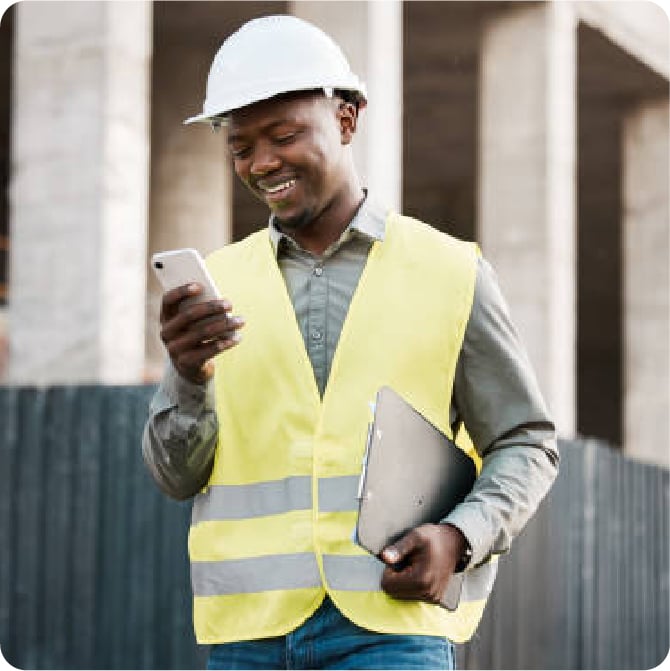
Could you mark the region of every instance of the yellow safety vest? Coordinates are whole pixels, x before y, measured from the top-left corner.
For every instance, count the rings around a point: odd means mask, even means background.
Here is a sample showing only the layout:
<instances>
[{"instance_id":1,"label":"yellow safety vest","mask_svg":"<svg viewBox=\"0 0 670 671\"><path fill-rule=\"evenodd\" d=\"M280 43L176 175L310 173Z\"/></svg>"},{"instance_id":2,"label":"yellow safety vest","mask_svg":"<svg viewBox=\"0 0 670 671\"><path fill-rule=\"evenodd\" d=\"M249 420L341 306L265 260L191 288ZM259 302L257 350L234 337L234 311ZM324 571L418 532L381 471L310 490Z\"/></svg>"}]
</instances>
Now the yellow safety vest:
<instances>
[{"instance_id":1,"label":"yellow safety vest","mask_svg":"<svg viewBox=\"0 0 670 671\"><path fill-rule=\"evenodd\" d=\"M213 253L207 264L221 291L246 320L241 344L217 357L215 377L216 403L220 432L211 479L195 500L189 540L194 596L194 619L197 642L205 644L283 635L295 629L317 609L327 592L343 614L358 625L377 632L440 635L455 641L466 641L476 629L495 576L495 563L467 571L459 610L452 613L424 602L395 600L379 589L384 564L352 542L357 513L357 489L370 414L369 405L382 385L389 385L449 435L449 410L455 369L473 299L477 251L475 245L458 241L418 221L390 214L384 241L374 243L345 319L325 393L320 396L291 301L265 230Z\"/></svg>"}]
</instances>

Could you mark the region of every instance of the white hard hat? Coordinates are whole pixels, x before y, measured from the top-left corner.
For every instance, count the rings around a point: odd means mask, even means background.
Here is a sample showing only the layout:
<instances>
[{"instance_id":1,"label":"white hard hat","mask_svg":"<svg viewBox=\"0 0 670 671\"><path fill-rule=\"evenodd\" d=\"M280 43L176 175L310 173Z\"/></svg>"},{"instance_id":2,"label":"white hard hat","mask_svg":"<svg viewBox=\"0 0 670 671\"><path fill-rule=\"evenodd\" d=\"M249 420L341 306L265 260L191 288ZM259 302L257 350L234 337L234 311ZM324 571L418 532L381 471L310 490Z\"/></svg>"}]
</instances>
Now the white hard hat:
<instances>
[{"instance_id":1,"label":"white hard hat","mask_svg":"<svg viewBox=\"0 0 670 671\"><path fill-rule=\"evenodd\" d=\"M223 42L213 61L208 77L206 96L201 114L188 119L183 123L208 122L221 123L230 111L288 92L318 89L351 91L358 101L366 101L365 86L352 71L340 47L327 35L314 25L290 15L278 15L254 19L245 24Z\"/></svg>"}]
</instances>

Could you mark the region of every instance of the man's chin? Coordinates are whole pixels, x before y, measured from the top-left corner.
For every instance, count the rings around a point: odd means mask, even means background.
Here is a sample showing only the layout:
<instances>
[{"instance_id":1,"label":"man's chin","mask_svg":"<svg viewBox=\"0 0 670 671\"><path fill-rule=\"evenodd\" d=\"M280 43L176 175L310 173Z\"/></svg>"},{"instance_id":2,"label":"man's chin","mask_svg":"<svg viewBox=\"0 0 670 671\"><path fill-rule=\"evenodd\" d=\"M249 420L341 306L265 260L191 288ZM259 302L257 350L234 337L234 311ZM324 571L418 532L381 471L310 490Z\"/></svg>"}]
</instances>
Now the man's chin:
<instances>
[{"instance_id":1,"label":"man's chin","mask_svg":"<svg viewBox=\"0 0 670 671\"><path fill-rule=\"evenodd\" d=\"M299 230L305 228L312 221L313 217L311 210L305 210L292 216L285 216L279 213L274 214L276 222L282 230L289 232L292 230Z\"/></svg>"}]
</instances>

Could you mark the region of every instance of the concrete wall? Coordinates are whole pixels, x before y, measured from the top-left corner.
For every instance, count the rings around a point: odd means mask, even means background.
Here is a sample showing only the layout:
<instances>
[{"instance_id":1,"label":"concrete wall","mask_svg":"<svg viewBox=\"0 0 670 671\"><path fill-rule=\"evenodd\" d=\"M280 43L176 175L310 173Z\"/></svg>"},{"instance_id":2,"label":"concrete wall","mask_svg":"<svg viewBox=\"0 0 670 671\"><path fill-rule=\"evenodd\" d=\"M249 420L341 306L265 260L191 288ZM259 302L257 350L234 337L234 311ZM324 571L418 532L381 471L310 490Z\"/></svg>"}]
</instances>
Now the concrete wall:
<instances>
[{"instance_id":1,"label":"concrete wall","mask_svg":"<svg viewBox=\"0 0 670 671\"><path fill-rule=\"evenodd\" d=\"M626 268L623 302L625 321L625 383L624 444L627 452L637 458L670 466L670 281L669 265L670 243L670 210L668 197L670 129L668 98L641 104L626 117L624 128L624 256Z\"/></svg>"},{"instance_id":2,"label":"concrete wall","mask_svg":"<svg viewBox=\"0 0 670 671\"><path fill-rule=\"evenodd\" d=\"M12 58L15 8L11 7L6 9L0 22L0 384L5 379L7 371L9 350L6 301L8 297L9 227L9 184L10 162L9 156L10 138Z\"/></svg>"},{"instance_id":3,"label":"concrete wall","mask_svg":"<svg viewBox=\"0 0 670 671\"><path fill-rule=\"evenodd\" d=\"M667 409L667 378L648 367L646 339L632 337L633 327L664 337L667 303L641 306L637 267L662 279L667 270L657 241L670 230L667 211L638 201L654 191L656 203L667 202L667 185L660 178L641 190L633 188L669 143L654 106L668 103L668 19L653 2L413 2L228 2L111 3L37 2L17 4L13 64L15 98L12 130L10 376L13 382L132 381L157 378L165 356L157 335L158 287L146 273L148 252L187 244L205 252L266 225L267 213L231 176L222 133L182 126L181 120L200 109L210 62L223 38L252 16L289 11L317 23L341 43L354 68L368 84L370 98L354 148L362 179L385 201L463 238L477 238L494 266L562 434L581 432L619 442L646 459L657 458L663 447L646 452L632 428L652 397ZM151 124L151 182L147 196L148 120ZM667 442L667 434L653 434L644 445ZM667 348L653 355L664 365ZM663 424L651 413L648 426ZM636 236L642 220L647 237Z\"/></svg>"},{"instance_id":4,"label":"concrete wall","mask_svg":"<svg viewBox=\"0 0 670 671\"><path fill-rule=\"evenodd\" d=\"M404 56L403 211L461 238L474 240L476 236L476 218L478 115L479 91L478 87L481 22L494 11L488 3L455 2L445 5L439 2L410 2L404 4Z\"/></svg>"},{"instance_id":5,"label":"concrete wall","mask_svg":"<svg viewBox=\"0 0 670 671\"><path fill-rule=\"evenodd\" d=\"M151 34L151 5L143 2L106 3L32 2L17 5L14 59L14 102L12 119L10 360L9 381L17 383L102 382L132 382L141 380L144 361L143 343L148 156L148 92Z\"/></svg>"},{"instance_id":6,"label":"concrete wall","mask_svg":"<svg viewBox=\"0 0 670 671\"><path fill-rule=\"evenodd\" d=\"M580 20L591 27L600 31L611 41L626 52L633 55L643 64L665 78L670 77L670 61L668 57L670 42L668 4L651 0L581 0L574 4Z\"/></svg>"},{"instance_id":7,"label":"concrete wall","mask_svg":"<svg viewBox=\"0 0 670 671\"><path fill-rule=\"evenodd\" d=\"M483 30L480 74L479 235L484 253L493 263L549 405L562 436L573 435L575 424L575 365L574 354L575 328L575 73L576 19L569 3L519 4L509 11L487 21Z\"/></svg>"},{"instance_id":8,"label":"concrete wall","mask_svg":"<svg viewBox=\"0 0 670 671\"><path fill-rule=\"evenodd\" d=\"M644 369L643 358L633 353L626 332L630 330L631 310L625 295L626 287L642 268L657 267L659 255L651 255L642 261L649 248L633 256L624 252L631 229L625 205L631 168L637 175L642 165L655 174L663 174L662 167L653 167L659 160L646 150L641 154L629 151L626 127L631 114L655 101L668 99L668 80L590 24L581 23L578 32L579 52L578 71L578 212L579 222L578 249L577 428L580 434L601 437L633 454L640 454L632 432L624 426L630 419L632 402L638 421L648 426L667 425L667 421L649 416L653 402L640 404L640 392L632 392L638 383L630 384L631 375L638 380ZM644 383L648 399L667 398L668 379L662 364L654 376L654 386ZM667 216L658 208L651 217L663 231L670 228ZM660 463L668 463L667 450L661 440L652 450ZM667 136L658 131L654 140L658 152L669 151ZM653 182L657 199L668 198L668 186ZM664 252L657 252L668 263L667 245ZM658 348L664 340L661 336L654 344ZM641 197L650 187L638 192ZM637 337L635 342L646 348ZM640 414L642 404L646 412ZM644 331L644 322L638 326ZM667 29L667 21L661 27Z\"/></svg>"}]
</instances>

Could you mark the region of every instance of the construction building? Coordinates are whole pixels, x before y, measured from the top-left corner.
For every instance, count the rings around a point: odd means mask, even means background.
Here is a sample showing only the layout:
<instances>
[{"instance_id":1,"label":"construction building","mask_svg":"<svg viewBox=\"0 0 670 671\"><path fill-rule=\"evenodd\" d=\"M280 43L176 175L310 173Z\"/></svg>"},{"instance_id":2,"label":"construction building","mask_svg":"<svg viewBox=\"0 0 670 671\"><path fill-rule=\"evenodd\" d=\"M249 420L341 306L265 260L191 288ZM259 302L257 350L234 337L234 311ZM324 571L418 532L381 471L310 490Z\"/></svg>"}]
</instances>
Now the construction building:
<instances>
[{"instance_id":1,"label":"construction building","mask_svg":"<svg viewBox=\"0 0 670 671\"><path fill-rule=\"evenodd\" d=\"M233 179L223 134L181 123L201 109L209 65L222 40L250 17L289 12L316 23L337 40L368 87L369 101L355 146L359 169L370 189L390 205L460 237L477 240L496 271L562 436L598 436L641 460L670 466L669 87L669 18L660 6L646 1L436 2L386 0L375 2L60 2L20 2L5 12L0 29L0 341L0 378L5 385L130 384L157 381L165 358L157 335L158 287L149 273L148 257L155 251L190 245L204 254L267 224L267 212Z\"/></svg>"}]
</instances>

